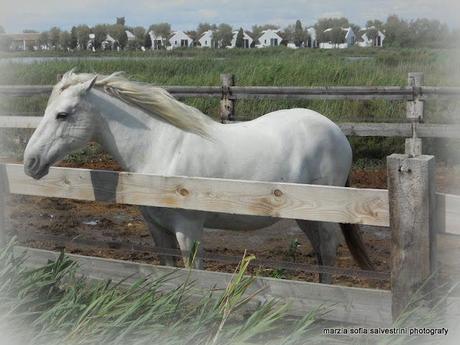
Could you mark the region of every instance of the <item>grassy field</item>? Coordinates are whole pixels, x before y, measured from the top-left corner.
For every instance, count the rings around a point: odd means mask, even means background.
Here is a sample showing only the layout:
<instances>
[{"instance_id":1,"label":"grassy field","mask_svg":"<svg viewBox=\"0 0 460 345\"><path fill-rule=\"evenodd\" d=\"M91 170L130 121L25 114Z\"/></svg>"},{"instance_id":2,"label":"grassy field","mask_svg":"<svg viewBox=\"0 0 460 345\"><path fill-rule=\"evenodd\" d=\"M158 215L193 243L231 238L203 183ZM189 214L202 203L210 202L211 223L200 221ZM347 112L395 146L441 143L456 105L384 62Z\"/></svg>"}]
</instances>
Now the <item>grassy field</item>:
<instances>
[{"instance_id":1,"label":"grassy field","mask_svg":"<svg viewBox=\"0 0 460 345\"><path fill-rule=\"evenodd\" d=\"M95 72L108 74L117 71L125 71L132 79L161 85L220 85L220 73L234 73L237 85L298 86L353 86L381 85L406 86L408 72L424 72L426 85L460 85L460 61L454 58L458 52L451 50L408 49L404 50L381 49L313 50L309 49L291 50L283 48L274 49L230 50L187 49L170 52L156 52L96 53L80 52L76 54L54 52L24 53L3 53L0 57L7 58L34 56L39 57L67 57L73 60L55 60L23 64L13 60L0 65L2 84L55 84L57 74L62 73L73 67L82 72ZM285 108L302 107L313 109L338 122L343 121L381 122L405 121L405 102L377 100L373 101L281 101L271 100L255 101L237 101L236 112L238 120L249 120L274 110ZM403 139L352 138L356 159L380 159L392 152L401 151ZM46 105L46 97L32 97L22 99L4 100L0 106L0 113L23 112L43 112ZM459 103L433 100L426 105L426 122L452 122ZM189 99L185 101L216 119L218 115L218 99Z\"/></svg>"}]
</instances>

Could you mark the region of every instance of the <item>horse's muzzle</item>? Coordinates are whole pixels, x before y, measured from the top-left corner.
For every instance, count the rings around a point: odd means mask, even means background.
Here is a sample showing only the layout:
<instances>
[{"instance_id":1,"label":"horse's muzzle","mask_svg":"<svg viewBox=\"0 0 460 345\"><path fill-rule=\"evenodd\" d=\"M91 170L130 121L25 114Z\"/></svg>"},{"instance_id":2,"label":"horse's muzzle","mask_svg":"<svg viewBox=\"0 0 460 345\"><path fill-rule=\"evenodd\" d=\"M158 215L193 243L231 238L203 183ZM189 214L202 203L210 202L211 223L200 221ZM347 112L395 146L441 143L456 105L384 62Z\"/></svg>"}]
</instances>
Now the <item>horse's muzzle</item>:
<instances>
[{"instance_id":1,"label":"horse's muzzle","mask_svg":"<svg viewBox=\"0 0 460 345\"><path fill-rule=\"evenodd\" d=\"M34 156L27 158L24 162L24 170L25 174L35 179L39 179L48 174L49 170L49 165L45 164L41 165L41 161L39 156Z\"/></svg>"}]
</instances>

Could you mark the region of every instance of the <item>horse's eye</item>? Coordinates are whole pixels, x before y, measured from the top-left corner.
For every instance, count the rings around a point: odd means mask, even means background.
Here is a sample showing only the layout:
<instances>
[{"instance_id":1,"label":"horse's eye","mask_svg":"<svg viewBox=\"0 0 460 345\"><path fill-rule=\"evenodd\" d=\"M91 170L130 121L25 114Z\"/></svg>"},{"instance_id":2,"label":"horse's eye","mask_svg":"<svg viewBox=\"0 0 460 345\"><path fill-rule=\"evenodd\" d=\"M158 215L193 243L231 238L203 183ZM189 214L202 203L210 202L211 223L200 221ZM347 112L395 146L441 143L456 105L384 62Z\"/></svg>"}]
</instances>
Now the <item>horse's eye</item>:
<instances>
[{"instance_id":1,"label":"horse's eye","mask_svg":"<svg viewBox=\"0 0 460 345\"><path fill-rule=\"evenodd\" d=\"M62 120L67 118L69 114L66 112L59 112L56 117L56 119L58 119Z\"/></svg>"}]
</instances>

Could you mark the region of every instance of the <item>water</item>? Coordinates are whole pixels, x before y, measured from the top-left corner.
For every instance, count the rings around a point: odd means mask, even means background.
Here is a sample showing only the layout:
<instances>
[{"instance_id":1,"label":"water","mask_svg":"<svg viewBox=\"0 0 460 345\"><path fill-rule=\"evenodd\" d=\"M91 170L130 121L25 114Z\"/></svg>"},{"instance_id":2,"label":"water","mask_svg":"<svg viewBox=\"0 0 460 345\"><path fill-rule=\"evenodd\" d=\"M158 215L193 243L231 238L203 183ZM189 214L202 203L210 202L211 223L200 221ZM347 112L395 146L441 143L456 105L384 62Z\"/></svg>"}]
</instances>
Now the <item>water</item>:
<instances>
[{"instance_id":1,"label":"water","mask_svg":"<svg viewBox=\"0 0 460 345\"><path fill-rule=\"evenodd\" d=\"M88 61L113 61L122 60L139 61L143 61L155 59L175 59L186 60L195 59L194 57L186 56L182 57L162 56L131 57L123 56L119 57L115 56L75 56L76 57L69 56L64 57L22 57L0 58L0 65L12 63L29 64L48 62L78 62L82 60ZM223 60L226 58L213 58L216 60Z\"/></svg>"}]
</instances>

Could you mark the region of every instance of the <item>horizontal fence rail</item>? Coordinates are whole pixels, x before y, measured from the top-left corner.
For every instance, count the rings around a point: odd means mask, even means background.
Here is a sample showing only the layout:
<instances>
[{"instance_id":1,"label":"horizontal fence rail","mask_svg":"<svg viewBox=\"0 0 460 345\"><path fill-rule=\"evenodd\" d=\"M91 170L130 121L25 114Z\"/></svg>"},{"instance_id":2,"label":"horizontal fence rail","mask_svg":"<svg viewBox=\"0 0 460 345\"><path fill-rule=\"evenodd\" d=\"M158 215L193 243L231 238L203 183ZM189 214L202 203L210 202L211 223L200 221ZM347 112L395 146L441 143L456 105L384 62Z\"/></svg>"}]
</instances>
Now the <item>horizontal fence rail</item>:
<instances>
[{"instance_id":1,"label":"horizontal fence rail","mask_svg":"<svg viewBox=\"0 0 460 345\"><path fill-rule=\"evenodd\" d=\"M338 286L297 281L292 281L261 277L256 277L244 297L252 296L258 292L252 300L260 302L276 299L285 303L289 302L288 315L303 317L313 309L323 305L328 311L322 319L366 325L391 325L391 291ZM212 272L200 270L192 270L109 259L71 254L66 255L78 263L79 273L91 279L98 280L111 280L116 283L123 282L124 286L131 284L141 278L158 279L168 275L165 285L165 289L174 289L187 280L194 282L192 292L198 295L209 295L209 291L213 290L217 294L225 289L233 277L232 273ZM16 247L15 252L19 255L25 254L27 266L33 268L42 266L50 260L56 260L59 254L51 251L20 247Z\"/></svg>"},{"instance_id":2,"label":"horizontal fence rail","mask_svg":"<svg viewBox=\"0 0 460 345\"><path fill-rule=\"evenodd\" d=\"M366 123L344 122L336 124L341 128L345 135L354 136L361 136L365 137L369 136L384 137L410 137L412 134L412 125L409 123ZM417 131L418 137L425 138L460 138L460 125L446 124L417 124ZM41 116L18 116L5 114L5 116L0 116L0 128L28 128L32 129L38 126L42 118Z\"/></svg>"},{"instance_id":3,"label":"horizontal fence rail","mask_svg":"<svg viewBox=\"0 0 460 345\"><path fill-rule=\"evenodd\" d=\"M389 226L388 194L387 190L365 189L284 183L190 177L164 176L83 169L61 168L51 168L47 176L37 181L25 175L23 165L15 164L5 164L5 171L9 192L15 194L67 198L82 200L113 202L124 204L177 208L201 211L218 212L281 218L299 219L384 226Z\"/></svg>"},{"instance_id":4,"label":"horizontal fence rail","mask_svg":"<svg viewBox=\"0 0 460 345\"><path fill-rule=\"evenodd\" d=\"M230 94L229 98L234 99L259 99L263 98L274 99L305 99L368 100L376 99L399 100L413 100L416 95L430 97L446 96L449 97L460 96L460 87L437 87L425 86L416 88L408 86L404 87L394 86L356 86L304 87L284 87L262 86L229 86L228 90ZM160 85L165 89L176 97L221 97L224 89L220 86L170 86ZM45 95L50 94L53 87L52 85L0 85L0 96L22 96Z\"/></svg>"},{"instance_id":5,"label":"horizontal fence rail","mask_svg":"<svg viewBox=\"0 0 460 345\"><path fill-rule=\"evenodd\" d=\"M389 226L389 208L388 191L380 189L367 189L299 184L189 177L167 176L83 169L63 168L51 168L47 176L38 181L24 175L23 164L3 164L7 190L13 194L49 197L68 198L80 200L112 202L137 205L178 208L193 210L295 219L302 219L343 223L351 223L380 226ZM441 193L437 193L438 215L439 222L437 232L460 235L460 196Z\"/></svg>"}]
</instances>

